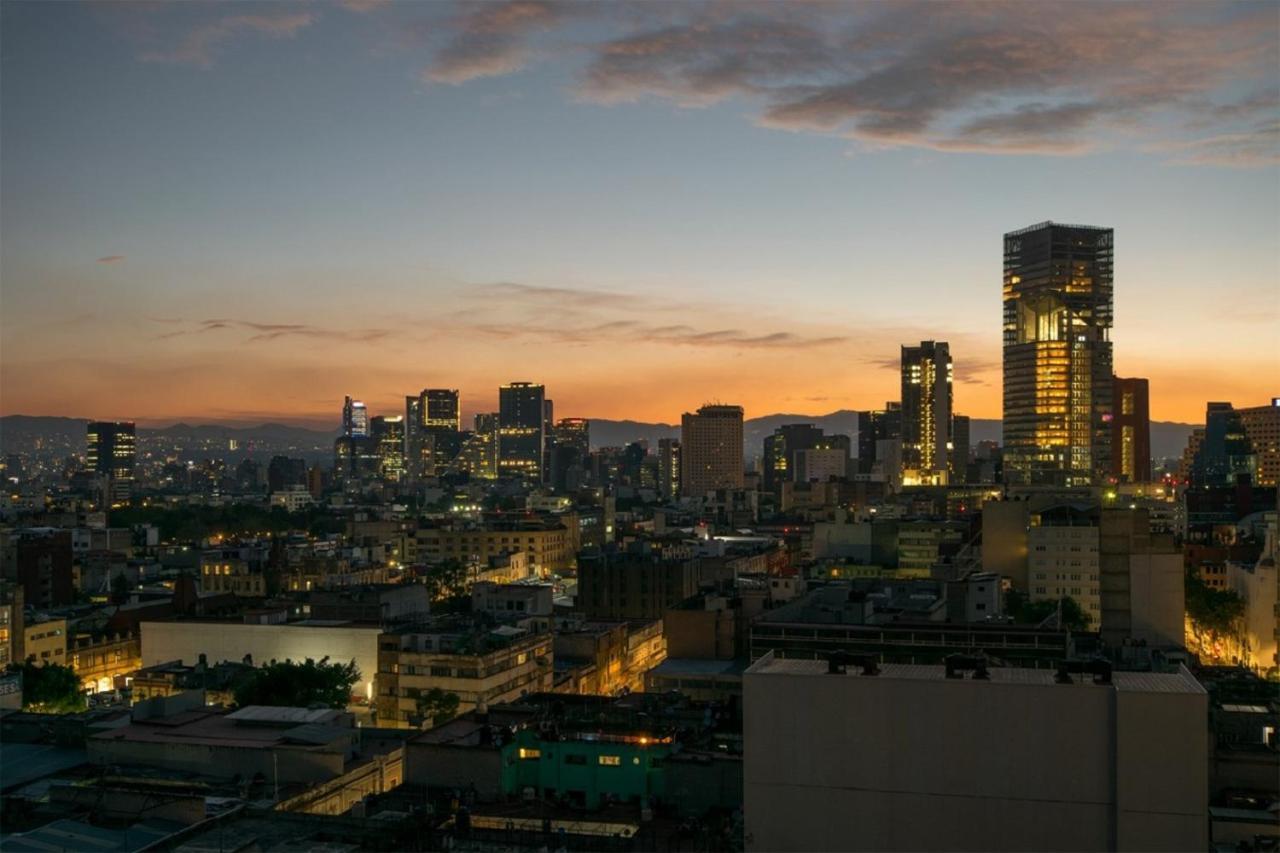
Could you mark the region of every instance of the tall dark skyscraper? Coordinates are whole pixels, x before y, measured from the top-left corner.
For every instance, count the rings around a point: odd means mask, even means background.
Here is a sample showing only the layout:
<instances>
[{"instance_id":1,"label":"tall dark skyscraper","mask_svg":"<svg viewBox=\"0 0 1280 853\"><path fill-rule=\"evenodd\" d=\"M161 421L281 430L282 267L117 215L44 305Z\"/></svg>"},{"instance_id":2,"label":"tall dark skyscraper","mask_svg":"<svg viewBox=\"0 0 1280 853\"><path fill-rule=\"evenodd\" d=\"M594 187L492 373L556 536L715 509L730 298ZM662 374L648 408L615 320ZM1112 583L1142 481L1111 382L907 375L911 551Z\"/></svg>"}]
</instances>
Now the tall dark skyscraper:
<instances>
[{"instance_id":1,"label":"tall dark skyscraper","mask_svg":"<svg viewBox=\"0 0 1280 853\"><path fill-rule=\"evenodd\" d=\"M1005 234L1003 285L1003 391L1004 481L1009 484L1069 486L1105 483L1111 474L1112 347L1109 337L1113 321L1113 229L1045 222Z\"/></svg>"},{"instance_id":2,"label":"tall dark skyscraper","mask_svg":"<svg viewBox=\"0 0 1280 853\"><path fill-rule=\"evenodd\" d=\"M902 416L900 402L887 402L884 410L858 411L858 473L870 474L879 460L878 446L881 441L900 441Z\"/></svg>"},{"instance_id":3,"label":"tall dark skyscraper","mask_svg":"<svg viewBox=\"0 0 1280 853\"><path fill-rule=\"evenodd\" d=\"M1143 483L1152 481L1151 459L1148 379L1142 378L1122 378L1116 377L1113 384L1112 447L1112 475L1118 482Z\"/></svg>"},{"instance_id":4,"label":"tall dark skyscraper","mask_svg":"<svg viewBox=\"0 0 1280 853\"><path fill-rule=\"evenodd\" d=\"M905 484L946 484L950 463L952 400L952 362L947 342L922 341L918 346L902 346L901 351L902 461Z\"/></svg>"},{"instance_id":5,"label":"tall dark skyscraper","mask_svg":"<svg viewBox=\"0 0 1280 853\"><path fill-rule=\"evenodd\" d=\"M970 417L953 413L951 421L952 447L950 455L950 469L949 484L965 484L968 480L968 470L971 454L971 428Z\"/></svg>"},{"instance_id":6,"label":"tall dark skyscraper","mask_svg":"<svg viewBox=\"0 0 1280 853\"><path fill-rule=\"evenodd\" d=\"M461 426L460 397L458 389L424 389L419 396L419 407L422 419L421 426L423 437L419 444L430 446L423 451L429 454L429 458L423 466L427 475L437 474L454 461L461 449Z\"/></svg>"},{"instance_id":7,"label":"tall dark skyscraper","mask_svg":"<svg viewBox=\"0 0 1280 853\"><path fill-rule=\"evenodd\" d=\"M131 422L89 422L87 426L87 443L86 452L88 469L106 477L107 485L107 502L113 505L127 503L131 495L136 457L136 433L135 424Z\"/></svg>"},{"instance_id":8,"label":"tall dark skyscraper","mask_svg":"<svg viewBox=\"0 0 1280 853\"><path fill-rule=\"evenodd\" d=\"M527 382L514 382L499 388L498 455L498 476L522 477L536 481L542 480L547 437L545 433L547 412L544 386Z\"/></svg>"},{"instance_id":9,"label":"tall dark skyscraper","mask_svg":"<svg viewBox=\"0 0 1280 853\"><path fill-rule=\"evenodd\" d=\"M347 437L369 437L369 417L365 404L348 396L344 399L343 418L343 435Z\"/></svg>"}]
</instances>

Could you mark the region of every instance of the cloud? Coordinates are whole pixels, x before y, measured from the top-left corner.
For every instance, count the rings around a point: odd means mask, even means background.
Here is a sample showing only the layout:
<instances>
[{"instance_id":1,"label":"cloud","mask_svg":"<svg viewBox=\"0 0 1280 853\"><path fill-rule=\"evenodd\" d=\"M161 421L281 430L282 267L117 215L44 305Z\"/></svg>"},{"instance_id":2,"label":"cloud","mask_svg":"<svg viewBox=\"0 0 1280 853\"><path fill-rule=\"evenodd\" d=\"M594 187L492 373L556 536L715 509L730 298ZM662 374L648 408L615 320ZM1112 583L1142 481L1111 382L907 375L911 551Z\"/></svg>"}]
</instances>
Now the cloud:
<instances>
[{"instance_id":1,"label":"cloud","mask_svg":"<svg viewBox=\"0 0 1280 853\"><path fill-rule=\"evenodd\" d=\"M121 262L125 260L127 256L121 255L108 255L97 259L95 263L104 264L113 264Z\"/></svg>"},{"instance_id":2,"label":"cloud","mask_svg":"<svg viewBox=\"0 0 1280 853\"><path fill-rule=\"evenodd\" d=\"M1242 132L1221 134L1189 140L1161 142L1153 145L1150 150L1170 154L1170 163L1178 165L1241 167L1259 167L1280 165L1280 120L1261 123Z\"/></svg>"},{"instance_id":3,"label":"cloud","mask_svg":"<svg viewBox=\"0 0 1280 853\"><path fill-rule=\"evenodd\" d=\"M561 344L635 343L708 348L726 348L743 350L766 349L808 349L843 343L849 339L843 336L808 336L785 331L753 333L734 328L714 329L701 329L685 325L652 326L635 321L612 321L585 327L499 323L482 323L468 326L458 331L508 340L522 338Z\"/></svg>"},{"instance_id":4,"label":"cloud","mask_svg":"<svg viewBox=\"0 0 1280 853\"><path fill-rule=\"evenodd\" d=\"M348 11L360 14L365 14L390 6L392 0L338 0L338 5Z\"/></svg>"},{"instance_id":5,"label":"cloud","mask_svg":"<svg viewBox=\"0 0 1280 853\"><path fill-rule=\"evenodd\" d=\"M624 306L636 304L637 298L630 294L593 290L531 285L508 282L499 282L472 286L467 291L472 295L492 300L573 306Z\"/></svg>"},{"instance_id":6,"label":"cloud","mask_svg":"<svg viewBox=\"0 0 1280 853\"><path fill-rule=\"evenodd\" d=\"M242 330L252 333L245 339L245 343L267 342L290 337L299 337L335 341L375 342L391 336L391 330L379 328L349 329L334 329L305 324L288 324L268 323L226 318L212 318L200 321L186 328L158 335L152 340L162 340L199 335L228 330ZM167 324L186 323L187 321L174 318L147 318L154 322Z\"/></svg>"},{"instance_id":7,"label":"cloud","mask_svg":"<svg viewBox=\"0 0 1280 853\"><path fill-rule=\"evenodd\" d=\"M572 4L547 0L509 0L502 3L474 3L466 6L470 11L454 19L450 25L452 35L444 46L437 51L421 77L427 82L461 84L475 79L509 74L525 67L530 55L529 40L533 35L551 28L569 16L575 8Z\"/></svg>"},{"instance_id":8,"label":"cloud","mask_svg":"<svg viewBox=\"0 0 1280 853\"><path fill-rule=\"evenodd\" d=\"M229 40L240 33L252 33L272 38L291 38L300 30L312 24L316 17L309 11L256 15L232 15L202 24L192 29L171 49L145 52L140 58L147 62L190 64L206 68L211 67L216 53Z\"/></svg>"},{"instance_id":9,"label":"cloud","mask_svg":"<svg viewBox=\"0 0 1280 853\"><path fill-rule=\"evenodd\" d=\"M1132 145L1134 138L1180 139L1193 125L1219 128L1275 115L1274 71L1280 55L1274 7L1246 5L979 2L975 3L689 5L686 21L657 23L595 44L576 91L579 98L607 105L652 98L696 108L738 98L756 106L756 123L769 128L845 136L869 150L912 146L943 151L1075 155L1104 147ZM1271 162L1266 132L1235 129L1210 135L1183 160L1254 166ZM1223 105L1221 95L1260 84L1267 88Z\"/></svg>"}]
</instances>

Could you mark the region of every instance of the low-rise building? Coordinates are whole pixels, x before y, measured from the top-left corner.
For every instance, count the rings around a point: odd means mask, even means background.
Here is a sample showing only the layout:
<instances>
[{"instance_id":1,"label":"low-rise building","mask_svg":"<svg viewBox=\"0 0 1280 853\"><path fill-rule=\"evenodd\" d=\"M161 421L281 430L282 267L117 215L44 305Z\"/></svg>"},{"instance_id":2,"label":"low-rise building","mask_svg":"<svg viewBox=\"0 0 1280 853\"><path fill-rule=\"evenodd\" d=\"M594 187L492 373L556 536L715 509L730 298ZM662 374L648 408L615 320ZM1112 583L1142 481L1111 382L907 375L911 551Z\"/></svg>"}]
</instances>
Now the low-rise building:
<instances>
[{"instance_id":1,"label":"low-rise building","mask_svg":"<svg viewBox=\"0 0 1280 853\"><path fill-rule=\"evenodd\" d=\"M458 696L457 712L464 712L480 706L512 701L524 695L551 689L553 676L553 650L551 634L509 624L492 627L466 616L433 618L430 622L386 632L379 639L377 713L379 726L415 728L433 722L421 703L433 689Z\"/></svg>"}]
</instances>

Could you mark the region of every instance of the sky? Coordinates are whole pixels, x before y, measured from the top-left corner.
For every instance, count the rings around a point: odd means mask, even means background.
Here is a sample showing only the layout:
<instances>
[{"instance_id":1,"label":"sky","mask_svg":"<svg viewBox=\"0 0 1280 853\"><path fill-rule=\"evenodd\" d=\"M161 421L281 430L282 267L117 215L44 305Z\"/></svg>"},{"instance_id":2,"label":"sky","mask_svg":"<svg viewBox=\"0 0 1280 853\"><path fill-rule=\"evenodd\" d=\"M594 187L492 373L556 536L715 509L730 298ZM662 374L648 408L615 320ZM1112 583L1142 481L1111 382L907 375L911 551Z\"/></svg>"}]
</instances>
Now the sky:
<instances>
[{"instance_id":1,"label":"sky","mask_svg":"<svg viewBox=\"0 0 1280 853\"><path fill-rule=\"evenodd\" d=\"M1280 5L1272 3L622 3L490 2L5 3L0 4L0 413L134 419L144 423L277 421L333 426L347 393L390 415L422 387L460 387L465 414L495 409L499 383L542 381L559 415L672 422L704 402L741 403L748 417L879 407L897 397L899 346L946 339L956 362L955 410L976 417L1000 417L1000 302L1002 233L1046 220L1115 228L1115 371L1150 378L1153 419L1200 422L1208 399L1258 406L1280 392Z\"/></svg>"}]
</instances>

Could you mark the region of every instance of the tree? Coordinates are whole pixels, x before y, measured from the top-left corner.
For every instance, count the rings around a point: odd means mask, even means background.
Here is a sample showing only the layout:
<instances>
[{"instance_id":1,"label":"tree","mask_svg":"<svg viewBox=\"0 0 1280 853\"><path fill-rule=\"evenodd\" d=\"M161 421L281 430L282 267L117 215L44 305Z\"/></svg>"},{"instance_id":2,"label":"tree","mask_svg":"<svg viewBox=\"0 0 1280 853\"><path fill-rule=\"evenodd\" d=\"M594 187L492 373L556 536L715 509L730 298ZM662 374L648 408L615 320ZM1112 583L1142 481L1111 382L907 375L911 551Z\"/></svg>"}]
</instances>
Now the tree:
<instances>
[{"instance_id":1,"label":"tree","mask_svg":"<svg viewBox=\"0 0 1280 853\"><path fill-rule=\"evenodd\" d=\"M349 704L353 687L360 677L360 672L354 660L346 664L330 663L326 656L318 662L309 658L300 664L289 660L281 662L273 661L252 672L234 690L235 703L240 706L257 705L296 707L308 707L319 705L341 710Z\"/></svg>"},{"instance_id":2,"label":"tree","mask_svg":"<svg viewBox=\"0 0 1280 853\"><path fill-rule=\"evenodd\" d=\"M426 567L425 582L432 600L436 600L456 597L466 593L466 566L457 560L447 559L436 563L430 564Z\"/></svg>"},{"instance_id":3,"label":"tree","mask_svg":"<svg viewBox=\"0 0 1280 853\"><path fill-rule=\"evenodd\" d=\"M456 716L459 705L459 697L456 693L447 692L439 688L433 688L417 696L417 713L423 717L427 727L433 727L447 722Z\"/></svg>"},{"instance_id":4,"label":"tree","mask_svg":"<svg viewBox=\"0 0 1280 853\"><path fill-rule=\"evenodd\" d=\"M51 663L38 666L32 657L21 665L11 664L6 671L10 673L21 672L23 685L23 708L32 712L62 714L84 711L87 706L86 695L82 692L79 679L71 667Z\"/></svg>"},{"instance_id":5,"label":"tree","mask_svg":"<svg viewBox=\"0 0 1280 853\"><path fill-rule=\"evenodd\" d=\"M1009 591L1006 597L1006 611L1016 623L1038 625L1050 617L1056 616L1061 605L1062 627L1072 630L1083 631L1088 629L1092 620L1089 614L1071 596L1065 596L1060 600L1044 600L1031 602L1025 593Z\"/></svg>"},{"instance_id":6,"label":"tree","mask_svg":"<svg viewBox=\"0 0 1280 853\"><path fill-rule=\"evenodd\" d=\"M1184 577L1185 609L1191 623L1191 631L1199 649L1212 655L1212 650L1217 646L1234 644L1243 651L1243 620L1245 609L1245 601L1235 591L1214 589L1204 582L1196 570L1188 569Z\"/></svg>"}]
</instances>

